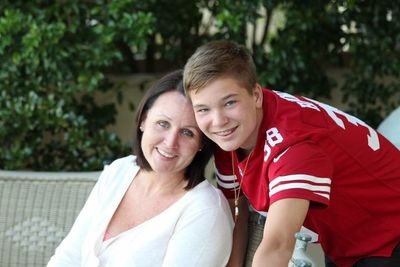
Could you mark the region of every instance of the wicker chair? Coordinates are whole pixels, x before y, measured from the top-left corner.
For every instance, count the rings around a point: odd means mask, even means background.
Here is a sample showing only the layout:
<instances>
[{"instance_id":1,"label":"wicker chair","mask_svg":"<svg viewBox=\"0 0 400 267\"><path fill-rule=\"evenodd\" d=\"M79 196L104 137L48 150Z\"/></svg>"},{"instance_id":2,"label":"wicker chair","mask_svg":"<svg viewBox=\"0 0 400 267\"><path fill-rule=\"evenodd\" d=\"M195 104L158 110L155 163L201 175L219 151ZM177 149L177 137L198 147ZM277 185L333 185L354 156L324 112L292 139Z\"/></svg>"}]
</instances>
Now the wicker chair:
<instances>
[{"instance_id":1,"label":"wicker chair","mask_svg":"<svg viewBox=\"0 0 400 267\"><path fill-rule=\"evenodd\" d=\"M248 224L248 236L249 236L246 255L245 262L245 267L251 267L254 255L262 239L263 235L264 228L265 218L258 216L258 214L254 212L250 212L250 214Z\"/></svg>"},{"instance_id":2,"label":"wicker chair","mask_svg":"<svg viewBox=\"0 0 400 267\"><path fill-rule=\"evenodd\" d=\"M41 267L45 266L57 246L68 232L86 200L98 177L100 172L75 173L4 171L0 171L0 267Z\"/></svg>"},{"instance_id":3,"label":"wicker chair","mask_svg":"<svg viewBox=\"0 0 400 267\"><path fill-rule=\"evenodd\" d=\"M245 267L251 267L254 255L262 239L264 230L265 218L261 216L254 212L250 212L248 224L248 234L249 236L245 261ZM308 244L306 253L312 260L315 265L319 267L324 267L325 265L324 258L324 254L320 245L313 243L312 244ZM302 257L298 258L300 255L295 251L294 255L294 259L305 259Z\"/></svg>"}]
</instances>

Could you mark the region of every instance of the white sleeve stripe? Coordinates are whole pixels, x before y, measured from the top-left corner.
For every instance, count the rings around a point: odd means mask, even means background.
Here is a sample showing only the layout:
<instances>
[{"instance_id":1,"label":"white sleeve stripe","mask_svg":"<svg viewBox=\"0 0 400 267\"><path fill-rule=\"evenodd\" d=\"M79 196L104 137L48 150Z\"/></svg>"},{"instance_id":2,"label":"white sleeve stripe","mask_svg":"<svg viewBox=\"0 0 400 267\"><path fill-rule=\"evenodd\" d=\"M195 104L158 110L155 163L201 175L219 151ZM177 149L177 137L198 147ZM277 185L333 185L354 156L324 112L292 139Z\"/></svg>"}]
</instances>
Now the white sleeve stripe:
<instances>
[{"instance_id":1,"label":"white sleeve stripe","mask_svg":"<svg viewBox=\"0 0 400 267\"><path fill-rule=\"evenodd\" d=\"M237 175L224 175L220 174L218 170L216 168L215 170L217 177L217 179L221 180L219 181L230 182L235 182L237 181L236 176Z\"/></svg>"},{"instance_id":2,"label":"white sleeve stripe","mask_svg":"<svg viewBox=\"0 0 400 267\"><path fill-rule=\"evenodd\" d=\"M282 182L305 181L307 181L318 184L330 186L331 182L331 178L325 178L319 177L303 174L297 174L295 175L279 176L269 183L270 190L276 186L278 184Z\"/></svg>"},{"instance_id":3,"label":"white sleeve stripe","mask_svg":"<svg viewBox=\"0 0 400 267\"><path fill-rule=\"evenodd\" d=\"M330 198L329 194L315 192L315 194L319 195L328 199Z\"/></svg>"},{"instance_id":4,"label":"white sleeve stripe","mask_svg":"<svg viewBox=\"0 0 400 267\"><path fill-rule=\"evenodd\" d=\"M238 187L239 185L239 183L237 182L232 182L226 183L218 179L218 176L216 180L216 181L219 186L226 189L233 189Z\"/></svg>"},{"instance_id":5,"label":"white sleeve stripe","mask_svg":"<svg viewBox=\"0 0 400 267\"><path fill-rule=\"evenodd\" d=\"M274 187L275 188L270 188L269 196L271 197L275 194L282 191L290 189L303 189L308 190L314 193L317 193L314 191L318 191L325 192L325 194L329 195L330 191L330 187L328 186L319 186L313 185L306 183L301 183L295 182L297 183L292 182L294 183L288 183L279 185ZM318 192L320 195L329 199L328 197L324 196L319 192Z\"/></svg>"}]
</instances>

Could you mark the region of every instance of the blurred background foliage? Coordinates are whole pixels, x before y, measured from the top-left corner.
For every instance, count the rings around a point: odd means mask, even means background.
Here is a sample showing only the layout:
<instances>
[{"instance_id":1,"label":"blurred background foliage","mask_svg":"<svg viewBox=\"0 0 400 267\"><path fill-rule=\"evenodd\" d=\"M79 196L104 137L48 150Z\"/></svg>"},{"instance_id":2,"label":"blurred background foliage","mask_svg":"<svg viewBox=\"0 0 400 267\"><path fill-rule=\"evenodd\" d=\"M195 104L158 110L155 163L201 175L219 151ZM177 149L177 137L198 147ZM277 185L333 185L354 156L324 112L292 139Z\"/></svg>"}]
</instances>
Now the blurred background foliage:
<instances>
[{"instance_id":1,"label":"blurred background foliage","mask_svg":"<svg viewBox=\"0 0 400 267\"><path fill-rule=\"evenodd\" d=\"M381 1L363 0L331 1L213 0L174 1L160 0L53 0L14 1L2 0L0 6L0 169L18 169L80 171L101 169L104 160L115 158L129 153L129 147L114 134L107 131L107 127L115 122L116 108L114 104L98 106L92 97L95 91L117 90L107 77L111 74L158 73L181 67L198 46L213 39L230 39L246 45L253 54L257 65L261 84L272 89L319 98L329 98L333 88L338 87L349 112L359 117L375 127L392 110L400 104L400 19L400 1ZM343 82L339 85L328 75L331 69L343 70Z\"/></svg>"}]
</instances>

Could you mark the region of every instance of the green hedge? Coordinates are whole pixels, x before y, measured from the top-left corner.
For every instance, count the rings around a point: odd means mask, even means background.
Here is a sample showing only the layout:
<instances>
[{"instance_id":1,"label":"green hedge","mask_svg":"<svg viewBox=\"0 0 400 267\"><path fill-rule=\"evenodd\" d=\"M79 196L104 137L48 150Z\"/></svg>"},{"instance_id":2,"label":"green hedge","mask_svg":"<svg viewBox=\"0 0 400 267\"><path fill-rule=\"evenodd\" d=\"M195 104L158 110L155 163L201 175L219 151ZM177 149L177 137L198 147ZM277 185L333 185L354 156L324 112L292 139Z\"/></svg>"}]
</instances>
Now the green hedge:
<instances>
[{"instance_id":1,"label":"green hedge","mask_svg":"<svg viewBox=\"0 0 400 267\"><path fill-rule=\"evenodd\" d=\"M156 23L153 33L147 40L148 47L145 54L147 71L153 71L156 65L154 55L169 62L173 66L182 66L186 60L200 44L213 39L231 39L247 45L253 53L258 69L261 84L274 89L317 98L330 98L332 89L337 87L343 95L342 103L349 107L346 111L359 117L375 127L379 124L386 115L400 104L400 20L396 19L400 14L400 1L379 1L367 0L363 1L343 0L336 1L259 0L177 1L157 0L159 1L146 1L145 9L153 13ZM334 70L344 74L340 83L331 79L330 70Z\"/></svg>"},{"instance_id":2,"label":"green hedge","mask_svg":"<svg viewBox=\"0 0 400 267\"><path fill-rule=\"evenodd\" d=\"M297 1L247 0L189 1L149 0L39 1L3 0L0 6L0 169L68 170L95 170L101 168L102 162L128 153L129 149L116 135L106 131L107 127L114 123L116 110L114 105L97 106L93 98L94 92L111 90L115 87L106 78L109 72L127 73L164 71L181 67L199 45L213 39L231 39L246 44L253 53L258 68L261 84L271 88L314 97L330 97L332 88L338 85L343 95L343 103L348 105L348 111L375 126L392 110L400 104L400 20L396 19L400 14L399 1L337 1ZM334 84L327 72L331 69L344 70L343 84Z\"/></svg>"},{"instance_id":3,"label":"green hedge","mask_svg":"<svg viewBox=\"0 0 400 267\"><path fill-rule=\"evenodd\" d=\"M102 168L103 161L114 158L129 151L128 147L123 145L115 134L106 132L106 127L114 122L116 110L113 105L97 106L92 96L95 90L107 90L112 89L104 74L103 69L122 59L121 53L117 46L117 41L121 40L138 49L145 47L144 36L151 32L154 21L151 14L144 12L136 12L133 1L105 1L100 5L93 1L2 1L0 5L0 130L0 169L65 170L97 170Z\"/></svg>"}]
</instances>

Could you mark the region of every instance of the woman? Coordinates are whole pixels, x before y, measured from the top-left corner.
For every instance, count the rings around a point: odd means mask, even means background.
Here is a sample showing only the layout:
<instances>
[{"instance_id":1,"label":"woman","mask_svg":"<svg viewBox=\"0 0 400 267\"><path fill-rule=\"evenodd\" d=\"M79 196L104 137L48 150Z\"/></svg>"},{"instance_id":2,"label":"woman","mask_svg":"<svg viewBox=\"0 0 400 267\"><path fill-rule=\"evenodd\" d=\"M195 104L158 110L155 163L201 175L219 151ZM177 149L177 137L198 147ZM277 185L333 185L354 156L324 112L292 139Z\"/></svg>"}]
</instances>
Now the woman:
<instances>
[{"instance_id":1,"label":"woman","mask_svg":"<svg viewBox=\"0 0 400 267\"><path fill-rule=\"evenodd\" d=\"M136 121L136 135L133 151L136 156L130 156L116 160L109 166L105 168L73 226L70 232L57 249L47 267L64 266L119 266L172 266L176 267L199 266L225 266L229 258L232 242L233 221L228 204L221 192L210 185L204 178L204 169L212 153L211 142L203 136L196 123L190 102L185 98L182 83L182 71L176 71L165 76L147 92L138 110Z\"/></svg>"}]
</instances>

